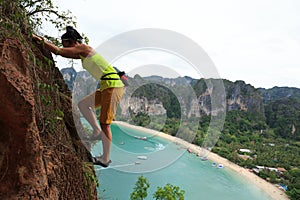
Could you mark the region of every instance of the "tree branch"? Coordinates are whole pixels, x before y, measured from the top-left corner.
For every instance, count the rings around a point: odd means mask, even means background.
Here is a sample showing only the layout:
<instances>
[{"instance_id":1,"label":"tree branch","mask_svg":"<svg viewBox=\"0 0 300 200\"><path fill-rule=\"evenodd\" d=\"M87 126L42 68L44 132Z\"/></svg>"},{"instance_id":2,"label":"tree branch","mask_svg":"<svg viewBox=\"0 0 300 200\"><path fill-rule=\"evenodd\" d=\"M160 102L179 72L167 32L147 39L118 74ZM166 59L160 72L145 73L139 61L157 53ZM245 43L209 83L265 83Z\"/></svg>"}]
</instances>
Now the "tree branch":
<instances>
[{"instance_id":1,"label":"tree branch","mask_svg":"<svg viewBox=\"0 0 300 200\"><path fill-rule=\"evenodd\" d=\"M55 14L56 16L62 18L66 18L66 16L62 15L61 15L56 11L49 9L42 9L40 10L35 10L31 12L27 13L27 16L31 16L37 13L47 12Z\"/></svg>"}]
</instances>

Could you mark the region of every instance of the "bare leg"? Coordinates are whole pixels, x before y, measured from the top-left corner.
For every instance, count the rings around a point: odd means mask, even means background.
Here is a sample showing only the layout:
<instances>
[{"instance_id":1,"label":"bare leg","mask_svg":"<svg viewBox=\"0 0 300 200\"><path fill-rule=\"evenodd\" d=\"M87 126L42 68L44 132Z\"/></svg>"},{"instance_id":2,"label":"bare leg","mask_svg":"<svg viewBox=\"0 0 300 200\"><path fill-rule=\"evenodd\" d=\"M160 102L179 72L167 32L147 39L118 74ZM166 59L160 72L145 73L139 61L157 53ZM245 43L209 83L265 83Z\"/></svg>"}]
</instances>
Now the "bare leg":
<instances>
[{"instance_id":1,"label":"bare leg","mask_svg":"<svg viewBox=\"0 0 300 200\"><path fill-rule=\"evenodd\" d=\"M88 122L92 127L93 129L93 135L99 135L101 132L100 128L97 122L97 120L95 114L92 109L93 105L91 105L90 101L86 99L82 99L78 104L79 109L83 116Z\"/></svg>"},{"instance_id":2,"label":"bare leg","mask_svg":"<svg viewBox=\"0 0 300 200\"><path fill-rule=\"evenodd\" d=\"M118 103L122 97L123 92L123 88L109 88L102 91L101 95L103 95L101 99L101 108L100 121L100 125L103 133L101 136L102 141L103 153L99 160L103 163L110 163L110 151L112 140L112 135L110 123L111 123L116 112L117 107Z\"/></svg>"},{"instance_id":3,"label":"bare leg","mask_svg":"<svg viewBox=\"0 0 300 200\"><path fill-rule=\"evenodd\" d=\"M109 162L110 158L110 150L112 139L112 133L110 128L110 124L101 124L101 128L104 133L104 135L102 137L103 153L103 155L101 157L104 163L105 161L105 163Z\"/></svg>"}]
</instances>

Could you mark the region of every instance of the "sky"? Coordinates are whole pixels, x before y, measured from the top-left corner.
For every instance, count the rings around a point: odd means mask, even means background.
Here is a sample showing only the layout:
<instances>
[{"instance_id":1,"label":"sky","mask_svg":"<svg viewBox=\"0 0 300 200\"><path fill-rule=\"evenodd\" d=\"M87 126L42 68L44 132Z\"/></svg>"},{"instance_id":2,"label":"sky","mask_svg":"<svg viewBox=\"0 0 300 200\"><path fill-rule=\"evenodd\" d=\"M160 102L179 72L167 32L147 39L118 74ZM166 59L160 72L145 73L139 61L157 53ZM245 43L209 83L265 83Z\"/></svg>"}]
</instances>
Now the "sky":
<instances>
[{"instance_id":1,"label":"sky","mask_svg":"<svg viewBox=\"0 0 300 200\"><path fill-rule=\"evenodd\" d=\"M130 31L148 28L168 30L185 37L199 45L213 63L220 77L232 81L241 80L256 87L270 88L277 86L300 87L300 0L253 0L249 1L241 0L150 0L67 0L60 1L53 0L54 4L58 6L60 10L70 10L77 19L77 29L80 33L84 33L90 40L89 45L96 48L112 38ZM112 63L132 75L139 73L143 75L182 76L186 75L195 78L207 77L195 70L195 67L180 55L156 49L139 49L121 56ZM68 67L65 60L55 56L59 68ZM130 38L129 43L135 43L139 38ZM154 67L149 70L143 70L147 66L158 64ZM83 70L78 62L74 67L78 70ZM62 34L53 30L54 37Z\"/></svg>"}]
</instances>

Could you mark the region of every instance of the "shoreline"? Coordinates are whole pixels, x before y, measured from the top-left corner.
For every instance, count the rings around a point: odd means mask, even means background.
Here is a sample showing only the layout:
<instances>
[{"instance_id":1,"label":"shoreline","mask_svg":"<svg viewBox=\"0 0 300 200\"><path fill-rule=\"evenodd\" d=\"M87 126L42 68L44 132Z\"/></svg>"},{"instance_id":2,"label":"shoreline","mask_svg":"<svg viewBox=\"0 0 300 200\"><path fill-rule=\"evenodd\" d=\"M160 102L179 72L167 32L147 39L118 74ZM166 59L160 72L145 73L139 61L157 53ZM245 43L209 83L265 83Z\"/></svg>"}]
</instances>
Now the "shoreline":
<instances>
[{"instance_id":1,"label":"shoreline","mask_svg":"<svg viewBox=\"0 0 300 200\"><path fill-rule=\"evenodd\" d=\"M204 149L194 144L192 144L179 138L169 135L165 133L150 129L138 126L133 125L126 122L119 121L115 121L112 123L122 125L131 128L145 132L168 140L174 142L179 145L180 145L196 154L205 155L208 160L215 162L219 164L223 164L223 166L232 170L240 176L245 178L269 195L272 199L277 200L289 200L288 196L281 190L277 187L271 183L263 179L251 172L247 169L240 166L222 157L217 154L210 151Z\"/></svg>"}]
</instances>

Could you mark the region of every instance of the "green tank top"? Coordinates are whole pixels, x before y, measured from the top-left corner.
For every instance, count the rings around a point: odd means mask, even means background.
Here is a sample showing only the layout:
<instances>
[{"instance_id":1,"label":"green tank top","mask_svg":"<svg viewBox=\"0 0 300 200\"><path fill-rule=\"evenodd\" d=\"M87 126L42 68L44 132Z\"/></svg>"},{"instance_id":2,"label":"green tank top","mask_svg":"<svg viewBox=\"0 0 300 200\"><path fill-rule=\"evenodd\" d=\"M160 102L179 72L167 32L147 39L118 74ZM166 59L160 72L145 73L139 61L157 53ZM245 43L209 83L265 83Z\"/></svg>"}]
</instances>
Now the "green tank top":
<instances>
[{"instance_id":1,"label":"green tank top","mask_svg":"<svg viewBox=\"0 0 300 200\"><path fill-rule=\"evenodd\" d=\"M87 70L95 79L100 80L103 75L110 73L116 73L116 70L99 54L97 53L92 56L84 58L85 57L80 56L81 58L83 68ZM119 80L101 80L100 85L100 89L101 91L108 88L120 87L124 87L123 81ZM120 78L118 74L113 74L105 76L105 78Z\"/></svg>"}]
</instances>

